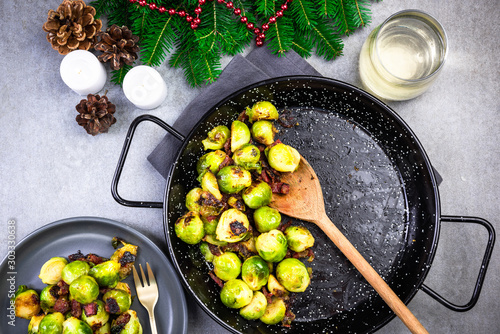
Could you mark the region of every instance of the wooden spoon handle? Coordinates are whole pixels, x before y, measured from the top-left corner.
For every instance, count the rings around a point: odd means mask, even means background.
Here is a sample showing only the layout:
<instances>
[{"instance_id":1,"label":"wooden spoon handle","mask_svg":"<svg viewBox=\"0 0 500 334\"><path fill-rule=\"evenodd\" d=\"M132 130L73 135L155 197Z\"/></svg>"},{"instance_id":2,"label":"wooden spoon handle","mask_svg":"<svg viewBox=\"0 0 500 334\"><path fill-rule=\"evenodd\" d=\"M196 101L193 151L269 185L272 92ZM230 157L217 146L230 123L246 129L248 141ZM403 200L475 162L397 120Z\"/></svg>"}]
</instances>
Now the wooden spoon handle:
<instances>
[{"instance_id":1,"label":"wooden spoon handle","mask_svg":"<svg viewBox=\"0 0 500 334\"><path fill-rule=\"evenodd\" d=\"M351 262L363 276L374 288L387 304L409 329L413 334L418 334L429 333L388 285L363 257L326 215L321 220L315 222L325 233Z\"/></svg>"}]
</instances>

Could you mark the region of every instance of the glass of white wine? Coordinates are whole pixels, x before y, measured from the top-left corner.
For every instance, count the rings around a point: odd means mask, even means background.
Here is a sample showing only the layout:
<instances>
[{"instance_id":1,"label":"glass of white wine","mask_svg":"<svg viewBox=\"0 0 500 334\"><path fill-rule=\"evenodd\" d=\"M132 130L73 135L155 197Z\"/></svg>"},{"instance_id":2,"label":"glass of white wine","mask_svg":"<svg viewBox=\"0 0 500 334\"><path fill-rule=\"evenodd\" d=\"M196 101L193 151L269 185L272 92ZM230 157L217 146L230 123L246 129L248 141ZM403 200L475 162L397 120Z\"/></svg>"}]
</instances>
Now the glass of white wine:
<instances>
[{"instance_id":1,"label":"glass of white wine","mask_svg":"<svg viewBox=\"0 0 500 334\"><path fill-rule=\"evenodd\" d=\"M442 68L446 58L448 46L446 32L439 22L431 16L419 10L405 10L394 14L372 31L363 46L360 54L359 67L361 80L365 89L374 95L386 100L399 101L411 99L425 92L436 78Z\"/></svg>"}]
</instances>

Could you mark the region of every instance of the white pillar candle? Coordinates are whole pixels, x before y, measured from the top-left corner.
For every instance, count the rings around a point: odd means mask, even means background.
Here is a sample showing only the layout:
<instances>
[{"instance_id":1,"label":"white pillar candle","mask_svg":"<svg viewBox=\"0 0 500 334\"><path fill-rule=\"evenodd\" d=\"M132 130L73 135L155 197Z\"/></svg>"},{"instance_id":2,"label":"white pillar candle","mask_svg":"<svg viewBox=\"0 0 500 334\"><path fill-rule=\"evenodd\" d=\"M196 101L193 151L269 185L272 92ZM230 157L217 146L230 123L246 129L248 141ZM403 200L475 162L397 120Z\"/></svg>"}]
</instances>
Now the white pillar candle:
<instances>
[{"instance_id":1,"label":"white pillar candle","mask_svg":"<svg viewBox=\"0 0 500 334\"><path fill-rule=\"evenodd\" d=\"M83 50L75 50L66 55L63 59L60 66L60 75L65 84L77 93L81 95L94 94L103 89L107 78L106 71L102 63L91 52Z\"/></svg>"},{"instance_id":2,"label":"white pillar candle","mask_svg":"<svg viewBox=\"0 0 500 334\"><path fill-rule=\"evenodd\" d=\"M128 100L134 104L138 109L153 109L159 106L165 99L167 95L167 85L159 73L153 68L142 64L131 69L126 75L123 82L123 91Z\"/></svg>"}]
</instances>

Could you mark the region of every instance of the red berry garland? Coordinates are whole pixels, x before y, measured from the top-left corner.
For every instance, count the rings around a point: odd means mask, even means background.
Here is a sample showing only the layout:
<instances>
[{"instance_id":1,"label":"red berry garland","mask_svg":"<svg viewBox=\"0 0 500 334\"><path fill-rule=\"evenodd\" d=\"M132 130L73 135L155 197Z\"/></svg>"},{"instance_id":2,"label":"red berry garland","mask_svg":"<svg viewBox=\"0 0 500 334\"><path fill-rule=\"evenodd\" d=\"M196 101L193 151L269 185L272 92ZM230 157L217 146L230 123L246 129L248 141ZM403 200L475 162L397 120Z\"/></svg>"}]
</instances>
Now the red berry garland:
<instances>
[{"instance_id":1,"label":"red berry garland","mask_svg":"<svg viewBox=\"0 0 500 334\"><path fill-rule=\"evenodd\" d=\"M270 24L276 23L277 18L283 17L284 13L288 8L288 4L294 0L287 0L281 5L280 10L276 11L276 13L268 19L268 22L263 24L261 28L257 28L253 22L248 22L248 18L246 16L242 16L242 12L240 8L234 8L234 5L232 1L221 0L217 0L218 3L224 3L228 9L233 10L233 14L236 16L240 16L240 22L246 25L248 30L252 30L255 35L256 46L262 46L266 37L265 33L269 28ZM162 14L166 12L171 16L176 15L180 17L185 17L185 20L190 23L191 29L197 29L202 20L198 17L202 12L201 6L205 4L207 0L198 0L199 6L195 8L194 12L195 16L190 15L184 10L175 11L177 10L171 8L167 10L164 6L158 6L153 2L149 3L145 0L129 0L130 3L137 3L141 6L145 7L147 6L152 10L157 10ZM208 0L211 1L215 0Z\"/></svg>"}]
</instances>

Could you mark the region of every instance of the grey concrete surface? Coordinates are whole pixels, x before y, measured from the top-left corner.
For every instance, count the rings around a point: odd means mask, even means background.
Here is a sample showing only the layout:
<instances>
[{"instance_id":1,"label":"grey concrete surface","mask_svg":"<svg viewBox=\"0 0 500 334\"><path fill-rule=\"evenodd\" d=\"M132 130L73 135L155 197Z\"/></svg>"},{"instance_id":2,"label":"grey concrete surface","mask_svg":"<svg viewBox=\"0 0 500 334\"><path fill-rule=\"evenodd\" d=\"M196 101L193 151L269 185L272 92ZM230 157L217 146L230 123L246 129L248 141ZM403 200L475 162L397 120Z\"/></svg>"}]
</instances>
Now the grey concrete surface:
<instances>
[{"instance_id":1,"label":"grey concrete surface","mask_svg":"<svg viewBox=\"0 0 500 334\"><path fill-rule=\"evenodd\" d=\"M163 249L162 210L129 208L116 204L110 193L111 180L129 124L135 117L147 112L137 109L126 100L121 88L108 82L105 87L108 97L117 105L116 122L108 133L94 137L88 135L75 121L75 107L81 98L64 85L59 75L59 67L62 57L50 47L41 28L46 19L47 11L60 5L58 0L40 1L0 1L0 58L2 71L0 83L0 257L7 253L7 224L12 218L16 223L17 242L36 229L56 220L82 215L101 216L119 221L144 233ZM325 76L360 86L357 64L360 47L371 30L391 14L402 9L415 8L426 11L439 19L447 31L450 45L449 55L442 74L428 92L414 100L389 104L409 125L422 143L432 162L444 179L439 189L443 214L479 216L488 220L499 230L500 198L498 165L500 161L500 63L498 59L500 40L500 3L496 0L485 0L460 2L451 0L387 1L372 3L373 20L371 25L345 38L344 56L329 62L312 56L308 61ZM470 297L486 242L486 232L480 227L443 224L437 254L425 283L456 303L465 303ZM498 246L494 251L480 299L473 309L464 313L451 312L420 290L408 306L431 334L500 333L500 264ZM162 200L165 182L145 159L163 136L162 130L149 124L139 126L123 176L120 192L124 197L137 200ZM164 65L159 68L169 87L168 99L158 108L148 112L172 124L182 110L199 91L187 85L180 70L173 70ZM225 333L189 299L190 303L189 333ZM385 334L409 332L397 318L378 332Z\"/></svg>"}]
</instances>

